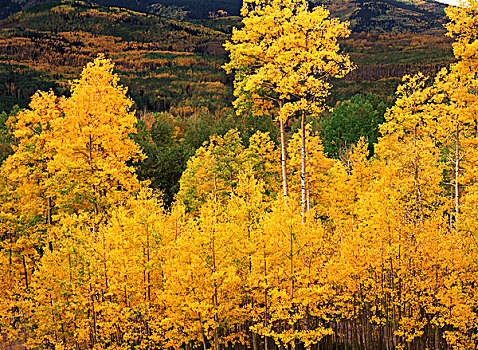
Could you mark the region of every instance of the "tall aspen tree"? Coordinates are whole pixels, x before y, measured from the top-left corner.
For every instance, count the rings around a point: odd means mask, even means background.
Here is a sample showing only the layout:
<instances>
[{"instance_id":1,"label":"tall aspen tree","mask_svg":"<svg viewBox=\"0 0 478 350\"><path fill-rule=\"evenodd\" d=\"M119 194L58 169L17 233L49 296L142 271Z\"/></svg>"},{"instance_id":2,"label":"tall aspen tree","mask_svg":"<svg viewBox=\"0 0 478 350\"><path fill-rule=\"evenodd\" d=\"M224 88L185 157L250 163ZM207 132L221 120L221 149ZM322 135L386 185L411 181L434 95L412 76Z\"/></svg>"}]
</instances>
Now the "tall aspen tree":
<instances>
[{"instance_id":1,"label":"tall aspen tree","mask_svg":"<svg viewBox=\"0 0 478 350\"><path fill-rule=\"evenodd\" d=\"M349 36L347 24L335 19L330 19L328 11L321 7L317 7L310 11L308 2L304 0L275 0L271 1L249 0L245 1L241 13L244 17L242 29L233 31L232 40L224 45L230 53L231 61L224 66L228 73L235 72L235 104L239 114L252 107L253 113L270 112L274 108L278 109L277 116L280 126L283 188L284 198L287 202L288 191L287 174L287 159L284 126L288 119L300 114L302 131L301 152L301 186L302 212L304 216L307 209L306 178L305 120L307 114L317 117L324 110L324 102L330 88L329 78L341 78L353 68L348 57L339 53L338 39Z\"/></svg>"}]
</instances>

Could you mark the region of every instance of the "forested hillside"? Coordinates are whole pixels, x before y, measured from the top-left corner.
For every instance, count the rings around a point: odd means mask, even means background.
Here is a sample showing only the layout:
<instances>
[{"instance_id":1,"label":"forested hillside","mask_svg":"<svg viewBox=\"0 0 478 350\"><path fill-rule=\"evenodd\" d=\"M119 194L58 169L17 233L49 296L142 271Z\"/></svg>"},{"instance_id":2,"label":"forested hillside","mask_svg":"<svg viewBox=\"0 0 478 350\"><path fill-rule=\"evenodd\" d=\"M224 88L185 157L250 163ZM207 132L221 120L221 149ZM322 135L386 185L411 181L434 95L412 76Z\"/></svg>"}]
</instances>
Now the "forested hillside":
<instances>
[{"instance_id":1,"label":"forested hillside","mask_svg":"<svg viewBox=\"0 0 478 350\"><path fill-rule=\"evenodd\" d=\"M35 90L53 88L60 93L62 86L61 82L79 72L79 68L99 52L105 52L117 62L117 68L130 89L138 108L155 111L164 111L185 103L194 106L207 104L213 109L220 109L229 101L227 87L205 86L204 81L229 85L220 67L226 60L222 46L232 26L239 24L238 19L221 19L202 21L202 25L175 21L130 11L103 7L88 3L66 1L59 3L51 2L31 8L0 23L0 74L6 83L1 87L0 110L9 110L15 103L25 107L28 98ZM450 44L441 36L435 36L433 31L426 31L421 34L411 34L403 27L401 33L387 34L369 33L374 27L370 25L366 31L353 34L344 44L344 48L358 65L358 69L349 77L345 92L339 98L349 97L359 90L366 92L371 88L367 82L396 78L382 83L381 91L388 96L392 96L399 77L419 69L434 73L440 67L450 63L452 58ZM419 18L420 26L440 27L442 23L434 18ZM208 94L205 90L213 90L209 97L199 102L197 89L201 90L201 95ZM409 27L420 27L414 21ZM354 9L349 2L347 9ZM348 13L344 17L350 17L354 13ZM219 96L215 103L213 95ZM195 87L190 85L197 81ZM332 101L339 99L332 97Z\"/></svg>"},{"instance_id":2,"label":"forested hillside","mask_svg":"<svg viewBox=\"0 0 478 350\"><path fill-rule=\"evenodd\" d=\"M445 6L433 0L416 0L412 1L402 0L382 0L378 1L352 0L333 1L329 0L310 0L311 5L325 5L331 12L333 16L337 16L344 20L350 20L354 31L366 30L388 30L392 29L399 30L407 29L416 32L431 28L439 28L440 24L445 18L443 10ZM109 6L121 7L144 12L167 14L173 16L184 16L195 19L207 18L213 15L226 15L239 16L243 0L128 0L94 0L91 2ZM0 14L0 19L19 11L44 2L48 2L52 0L1 0L4 10Z\"/></svg>"},{"instance_id":3,"label":"forested hillside","mask_svg":"<svg viewBox=\"0 0 478 350\"><path fill-rule=\"evenodd\" d=\"M38 89L54 88L58 92L62 91L64 80L78 74L80 68L100 52L104 53L115 60L123 78L129 87L140 109L157 110L167 110L185 103L192 107L207 101L219 109L227 105L229 93L221 69L223 49L222 44L226 38L225 34L200 25L176 21L117 8L110 9L89 3L69 1L60 4L56 2L39 5L1 22L0 46L1 64L0 73L5 83L2 88L3 111L15 103L24 106L26 99Z\"/></svg>"},{"instance_id":4,"label":"forested hillside","mask_svg":"<svg viewBox=\"0 0 478 350\"><path fill-rule=\"evenodd\" d=\"M60 4L53 2L36 6L0 23L0 73L6 84L0 88L0 110L9 110L15 103L25 107L28 97L37 89L53 88L60 92L59 81L70 78L82 66L99 52L105 52L114 59L139 108L156 111L168 110L172 106L177 107L183 100L196 100L194 89L181 82L187 80L176 58L186 54L191 61L189 66L198 68L191 81L205 80L226 83L219 66L225 62L222 46L232 26L239 24L238 20L219 19L202 22L204 26L165 19L126 10L110 9L90 3L66 1ZM358 30L343 47L360 67L350 78L350 83L372 81L393 77L398 78L405 73L420 69L433 72L442 66L450 63L451 50L443 36L435 36L435 31L443 25L442 15L435 14L443 7L433 2L424 7L397 2L386 11L387 15L377 14L383 20L391 18L378 32L392 32L404 37L400 40L395 40L395 34L376 34L379 25L374 22L374 15L363 15L365 3L346 1L340 6L336 3L328 4L333 12L349 20ZM348 86L347 95L351 96L355 90L367 90L364 86ZM391 96L397 84L397 79L384 91ZM162 88L170 83L180 86L173 89ZM409 34L412 29L422 34ZM171 50L172 54L158 52ZM224 94L210 86L219 95ZM130 74L133 69L140 74ZM182 60L184 68L187 60ZM200 71L207 73L201 77ZM229 100L221 97L220 101Z\"/></svg>"}]
</instances>

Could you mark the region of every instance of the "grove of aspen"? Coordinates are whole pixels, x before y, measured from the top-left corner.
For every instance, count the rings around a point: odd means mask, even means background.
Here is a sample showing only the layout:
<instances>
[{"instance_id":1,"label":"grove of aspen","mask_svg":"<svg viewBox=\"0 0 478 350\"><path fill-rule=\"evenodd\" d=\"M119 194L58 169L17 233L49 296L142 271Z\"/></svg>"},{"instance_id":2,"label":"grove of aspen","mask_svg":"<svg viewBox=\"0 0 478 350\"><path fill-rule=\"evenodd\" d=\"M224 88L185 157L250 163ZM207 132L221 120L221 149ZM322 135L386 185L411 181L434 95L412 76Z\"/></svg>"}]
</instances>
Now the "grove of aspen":
<instances>
[{"instance_id":1,"label":"grove of aspen","mask_svg":"<svg viewBox=\"0 0 478 350\"><path fill-rule=\"evenodd\" d=\"M342 78L355 69L349 57L341 53L339 42L350 34L348 23L332 18L324 7L309 8L307 0L245 0L241 13L243 22L224 46L230 58L223 68L234 80L234 107L238 116L268 117L279 130L275 135L257 130L247 141L236 128L210 138L190 158L179 182L179 191L171 204L164 204L161 194L136 175L135 165L146 157L134 137L139 123L126 87L121 85L112 60L100 55L86 66L79 78L70 82L68 95L58 96L50 90L33 94L29 107L8 118L14 151L0 166L0 338L1 349L38 349L287 350L452 350L478 349L478 0L465 0L460 6L447 8L447 35L453 38L454 63L432 76L404 76L394 105L387 110L378 140L371 148L366 137L342 150L337 158L326 154L321 136L310 123L331 108L325 103L333 81ZM176 129L167 141L174 145L184 136ZM301 125L293 134L287 132L292 121Z\"/></svg>"}]
</instances>

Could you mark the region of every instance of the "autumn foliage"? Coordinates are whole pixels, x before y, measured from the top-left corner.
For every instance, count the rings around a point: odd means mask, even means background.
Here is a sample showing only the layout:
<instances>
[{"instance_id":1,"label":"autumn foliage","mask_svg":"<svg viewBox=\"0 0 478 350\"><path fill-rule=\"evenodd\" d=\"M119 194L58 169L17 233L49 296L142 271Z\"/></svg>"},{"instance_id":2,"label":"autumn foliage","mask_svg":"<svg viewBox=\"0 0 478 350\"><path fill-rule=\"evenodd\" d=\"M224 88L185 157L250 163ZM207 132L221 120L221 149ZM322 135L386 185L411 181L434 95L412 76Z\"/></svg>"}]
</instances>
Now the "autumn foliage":
<instances>
[{"instance_id":1,"label":"autumn foliage","mask_svg":"<svg viewBox=\"0 0 478 350\"><path fill-rule=\"evenodd\" d=\"M8 120L15 140L15 151L2 165L0 175L0 323L5 348L21 343L32 349L256 349L478 349L478 286L477 245L478 215L477 20L478 2L474 0L459 8L448 9L450 35L456 38L454 49L457 62L430 79L421 74L406 76L380 130L382 135L370 156L368 141L363 138L339 160L326 156L320 135L308 124L291 136L287 143L289 197L283 201L281 151L268 133L256 132L245 142L235 128L204 143L189 161L175 203L166 211L158 194L136 179L133 163L145 157L132 139L137 121L126 88L119 84L112 62L100 56L86 66L80 78L70 83L71 96L61 98L48 91L34 94L29 107Z\"/></svg>"}]
</instances>

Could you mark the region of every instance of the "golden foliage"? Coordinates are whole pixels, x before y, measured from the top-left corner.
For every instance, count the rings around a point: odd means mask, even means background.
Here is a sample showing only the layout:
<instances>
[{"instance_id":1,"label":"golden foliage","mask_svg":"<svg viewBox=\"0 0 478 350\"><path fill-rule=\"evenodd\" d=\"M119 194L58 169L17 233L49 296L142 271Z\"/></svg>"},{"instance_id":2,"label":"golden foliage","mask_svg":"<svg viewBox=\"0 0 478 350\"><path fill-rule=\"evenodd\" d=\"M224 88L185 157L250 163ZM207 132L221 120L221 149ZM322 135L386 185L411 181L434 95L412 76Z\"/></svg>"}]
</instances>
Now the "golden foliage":
<instances>
[{"instance_id":1,"label":"golden foliage","mask_svg":"<svg viewBox=\"0 0 478 350\"><path fill-rule=\"evenodd\" d=\"M311 199L307 221L303 220L298 174L302 172L301 131L291 138L289 154L291 193L287 204L280 197L278 151L268 135L257 132L245 147L236 129L210 139L189 161L177 200L167 213L155 194L137 181L127 162L142 157L139 149L127 136L134 131L131 103L112 71L112 63L100 57L86 67L80 79L73 82L71 98L57 98L51 93L34 94L30 107L10 121L18 141L16 152L3 165L0 180L0 267L2 329L11 341L25 337L33 348L81 349L224 348L232 346L271 349L276 346L289 348L337 345L368 349L477 349L478 312L477 225L478 144L476 102L475 57L459 56L459 62L430 80L420 74L404 78L396 103L388 112L374 156L370 158L366 140L361 139L341 161L327 159L319 138L306 127L307 184ZM452 24L466 17L460 12Z\"/></svg>"}]
</instances>

